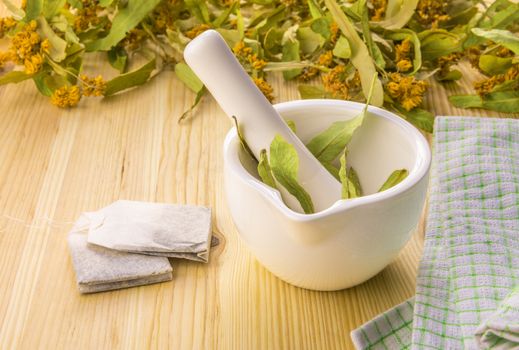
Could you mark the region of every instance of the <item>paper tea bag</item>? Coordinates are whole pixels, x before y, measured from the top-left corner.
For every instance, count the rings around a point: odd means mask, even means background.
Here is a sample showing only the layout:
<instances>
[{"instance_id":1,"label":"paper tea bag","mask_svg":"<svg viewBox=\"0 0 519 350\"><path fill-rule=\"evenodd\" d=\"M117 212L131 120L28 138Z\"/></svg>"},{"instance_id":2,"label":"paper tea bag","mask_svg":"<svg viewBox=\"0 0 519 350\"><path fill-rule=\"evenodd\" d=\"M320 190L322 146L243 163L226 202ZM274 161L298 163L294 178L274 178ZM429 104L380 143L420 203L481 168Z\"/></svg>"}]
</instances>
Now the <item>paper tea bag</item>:
<instances>
[{"instance_id":1,"label":"paper tea bag","mask_svg":"<svg viewBox=\"0 0 519 350\"><path fill-rule=\"evenodd\" d=\"M82 215L78 220L68 235L68 242L79 290L82 293L91 293L143 285L172 280L172 268L167 258L128 253L116 251L93 245L87 244L87 235L90 223L87 215Z\"/></svg>"},{"instance_id":2,"label":"paper tea bag","mask_svg":"<svg viewBox=\"0 0 519 350\"><path fill-rule=\"evenodd\" d=\"M120 200L94 213L88 213L91 223L88 235L88 242L104 247L120 251L168 257L183 258L207 263L211 242L212 231L211 226L211 212L209 208L197 206L154 203Z\"/></svg>"}]
</instances>

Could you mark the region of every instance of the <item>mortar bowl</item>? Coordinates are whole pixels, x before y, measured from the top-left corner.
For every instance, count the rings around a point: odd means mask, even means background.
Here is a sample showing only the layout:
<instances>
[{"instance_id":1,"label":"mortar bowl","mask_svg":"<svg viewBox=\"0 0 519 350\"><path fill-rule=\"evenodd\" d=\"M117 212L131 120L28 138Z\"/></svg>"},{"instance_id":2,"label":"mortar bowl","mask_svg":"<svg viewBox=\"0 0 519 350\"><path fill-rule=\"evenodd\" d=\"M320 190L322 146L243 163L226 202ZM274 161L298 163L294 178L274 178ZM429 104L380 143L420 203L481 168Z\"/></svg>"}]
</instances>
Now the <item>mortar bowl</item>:
<instances>
[{"instance_id":1,"label":"mortar bowl","mask_svg":"<svg viewBox=\"0 0 519 350\"><path fill-rule=\"evenodd\" d=\"M327 291L344 289L360 284L384 269L398 254L411 237L420 219L426 196L431 157L428 142L418 130L406 121L390 112L370 105L363 125L356 132L349 145L348 162L358 173L364 193L362 197L338 201L331 207L313 214L303 214L293 211L284 204L278 191L260 182L254 162L242 149L235 129L229 130L224 143L224 186L230 212L240 236L258 261L274 274L288 283L307 289ZM360 113L365 104L336 100L303 100L276 104L275 108L283 118L293 120L297 127L297 134L306 144L311 138L337 121L351 119ZM376 193L392 171L405 167L410 173L402 182L384 192Z\"/></svg>"}]
</instances>

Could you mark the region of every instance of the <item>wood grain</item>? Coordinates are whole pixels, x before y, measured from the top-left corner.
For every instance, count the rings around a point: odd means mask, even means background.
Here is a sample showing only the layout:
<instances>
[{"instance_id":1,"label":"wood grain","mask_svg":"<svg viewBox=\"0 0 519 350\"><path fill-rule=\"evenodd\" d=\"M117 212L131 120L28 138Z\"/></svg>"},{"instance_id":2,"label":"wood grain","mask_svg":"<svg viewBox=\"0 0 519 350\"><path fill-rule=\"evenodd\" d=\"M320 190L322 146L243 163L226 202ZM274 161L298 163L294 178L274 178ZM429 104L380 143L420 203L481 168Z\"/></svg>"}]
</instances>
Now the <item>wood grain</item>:
<instances>
[{"instance_id":1,"label":"wood grain","mask_svg":"<svg viewBox=\"0 0 519 350\"><path fill-rule=\"evenodd\" d=\"M210 97L204 99L195 117L179 125L176 118L193 103L194 97L172 74L166 71L145 86L122 95L102 100L88 99L75 109L61 110L50 105L48 99L38 94L32 82L0 87L0 349L132 349L153 348L200 349L352 349L349 332L377 314L410 297L414 291L416 272L423 244L424 219L411 240L396 260L377 276L360 286L337 292L315 292L293 287L275 277L256 261L241 242L232 222L225 202L222 183L222 141L231 123ZM95 210L121 198L139 200L207 205L213 208L214 231L222 239L207 265L179 260L173 260L174 276L173 282L85 296L78 293L65 239L72 222L84 211ZM466 78L462 82L449 85L447 91L434 82L428 92L426 107L440 115L499 115L483 111L469 111L452 108L447 101L447 93L468 91L472 72L468 67L462 67ZM299 98L295 85L277 78L273 81L279 102Z\"/></svg>"}]
</instances>

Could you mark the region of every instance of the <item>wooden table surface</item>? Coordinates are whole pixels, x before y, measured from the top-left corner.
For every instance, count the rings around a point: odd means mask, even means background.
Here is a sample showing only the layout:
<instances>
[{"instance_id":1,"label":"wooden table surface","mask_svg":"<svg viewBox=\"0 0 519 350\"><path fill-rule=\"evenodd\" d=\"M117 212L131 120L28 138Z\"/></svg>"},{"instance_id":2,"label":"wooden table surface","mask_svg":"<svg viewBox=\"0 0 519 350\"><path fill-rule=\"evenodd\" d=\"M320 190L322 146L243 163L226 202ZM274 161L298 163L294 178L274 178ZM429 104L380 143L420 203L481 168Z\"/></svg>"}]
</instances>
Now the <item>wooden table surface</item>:
<instances>
[{"instance_id":1,"label":"wooden table surface","mask_svg":"<svg viewBox=\"0 0 519 350\"><path fill-rule=\"evenodd\" d=\"M169 72L165 72L143 87L105 100L91 99L83 101L77 109L62 110L49 104L48 99L38 94L32 82L0 87L0 349L131 349L154 348L197 349L351 349L350 331L378 314L413 295L417 268L423 244L423 219L417 232L396 260L375 277L359 286L336 292L315 292L294 287L278 279L257 262L241 241L232 221L225 201L222 171L222 141L232 124L211 98L205 98L195 116L182 124L177 123L178 116L191 105L195 97ZM222 242L211 253L209 265L173 259L174 276L172 282L89 295L79 295L66 240L68 230L82 212L96 210L118 199L197 204L213 207L214 232ZM448 93L470 92L468 78L461 82L447 85L448 91L432 83L425 106L438 115L499 115L485 111L452 109L447 100ZM299 98L295 84L273 79L278 102ZM462 68L466 77L474 73L467 67Z\"/></svg>"}]
</instances>

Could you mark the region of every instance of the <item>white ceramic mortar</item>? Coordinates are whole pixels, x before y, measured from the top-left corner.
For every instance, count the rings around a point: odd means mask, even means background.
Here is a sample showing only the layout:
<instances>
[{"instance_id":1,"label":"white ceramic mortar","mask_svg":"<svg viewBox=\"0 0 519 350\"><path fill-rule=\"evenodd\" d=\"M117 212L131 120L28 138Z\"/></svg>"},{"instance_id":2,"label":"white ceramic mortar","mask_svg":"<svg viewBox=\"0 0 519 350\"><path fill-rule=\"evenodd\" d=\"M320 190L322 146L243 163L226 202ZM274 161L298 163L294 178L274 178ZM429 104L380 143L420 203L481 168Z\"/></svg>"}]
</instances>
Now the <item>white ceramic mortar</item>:
<instances>
[{"instance_id":1,"label":"white ceramic mortar","mask_svg":"<svg viewBox=\"0 0 519 350\"><path fill-rule=\"evenodd\" d=\"M306 215L295 212L284 204L278 191L271 188L261 182L254 166L242 150L234 128L227 135L224 145L225 192L234 222L242 238L259 261L273 273L285 281L300 287L317 290L339 290L362 283L379 272L393 260L404 246L418 224L425 200L431 156L428 143L418 130L399 117L385 110L370 106L364 124L355 134L350 144L348 161L358 172L366 196L358 198L339 201L329 208L314 214ZM335 121L349 119L359 114L364 104L334 100L304 100L278 104L274 107L285 118L296 122L298 136L305 142ZM409 176L396 186L380 193L375 193L392 171L401 168L409 169Z\"/></svg>"}]
</instances>

